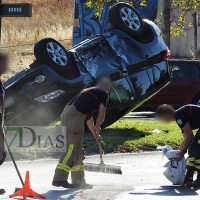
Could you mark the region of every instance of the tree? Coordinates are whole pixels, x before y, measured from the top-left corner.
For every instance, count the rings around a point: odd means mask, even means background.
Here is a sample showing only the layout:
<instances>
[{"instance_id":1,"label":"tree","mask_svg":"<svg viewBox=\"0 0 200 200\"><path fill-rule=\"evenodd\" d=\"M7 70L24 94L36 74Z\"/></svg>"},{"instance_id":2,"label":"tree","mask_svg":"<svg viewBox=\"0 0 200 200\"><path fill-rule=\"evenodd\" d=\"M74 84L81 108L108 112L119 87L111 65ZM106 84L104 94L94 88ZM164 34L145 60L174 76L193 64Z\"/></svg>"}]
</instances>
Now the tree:
<instances>
[{"instance_id":1,"label":"tree","mask_svg":"<svg viewBox=\"0 0 200 200\"><path fill-rule=\"evenodd\" d=\"M181 9L182 12L181 13L176 23L172 23L171 26L171 35L173 36L186 35L186 34L185 30L193 27L193 23L189 21L188 22L188 18L189 14L194 13L198 13L200 9L200 1L198 0L172 0L172 6L171 10L177 9Z\"/></svg>"},{"instance_id":2,"label":"tree","mask_svg":"<svg viewBox=\"0 0 200 200\"><path fill-rule=\"evenodd\" d=\"M188 20L188 16L193 13L197 13L200 9L200 0L162 0L162 7L161 20L157 20L158 23L162 24L162 32L163 38L169 48L170 46L170 35L173 37L182 35L183 36L187 35L186 34L185 30L191 29L193 26L193 22L192 22ZM179 13L181 13L176 20L171 23L170 20L170 13L173 12L177 12L178 8L181 12ZM144 5L145 7L147 0L142 0L143 7ZM196 47L195 49L195 55L196 53Z\"/></svg>"},{"instance_id":3,"label":"tree","mask_svg":"<svg viewBox=\"0 0 200 200\"><path fill-rule=\"evenodd\" d=\"M100 15L102 7L103 4L105 3L114 2L118 2L118 0L86 0L86 4L85 2L86 7L90 8L94 8L96 12L97 17L99 15ZM134 2L136 0L125 0L123 1L129 3L133 4L130 2Z\"/></svg>"},{"instance_id":4,"label":"tree","mask_svg":"<svg viewBox=\"0 0 200 200\"><path fill-rule=\"evenodd\" d=\"M167 46L170 48L170 14L171 4L171 0L162 0L162 26L161 24L162 30L162 36Z\"/></svg>"}]
</instances>

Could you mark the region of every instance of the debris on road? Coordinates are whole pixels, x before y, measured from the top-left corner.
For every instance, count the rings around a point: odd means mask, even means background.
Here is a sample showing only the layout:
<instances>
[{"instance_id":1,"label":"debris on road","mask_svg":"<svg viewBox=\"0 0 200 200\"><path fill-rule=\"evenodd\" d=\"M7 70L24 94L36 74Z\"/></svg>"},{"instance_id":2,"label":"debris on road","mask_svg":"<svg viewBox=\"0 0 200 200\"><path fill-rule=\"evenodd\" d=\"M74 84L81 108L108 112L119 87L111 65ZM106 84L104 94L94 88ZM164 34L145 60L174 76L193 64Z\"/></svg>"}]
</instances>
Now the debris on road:
<instances>
[{"instance_id":1,"label":"debris on road","mask_svg":"<svg viewBox=\"0 0 200 200\"><path fill-rule=\"evenodd\" d=\"M157 129L152 130L152 133L161 133L161 131L156 128Z\"/></svg>"}]
</instances>

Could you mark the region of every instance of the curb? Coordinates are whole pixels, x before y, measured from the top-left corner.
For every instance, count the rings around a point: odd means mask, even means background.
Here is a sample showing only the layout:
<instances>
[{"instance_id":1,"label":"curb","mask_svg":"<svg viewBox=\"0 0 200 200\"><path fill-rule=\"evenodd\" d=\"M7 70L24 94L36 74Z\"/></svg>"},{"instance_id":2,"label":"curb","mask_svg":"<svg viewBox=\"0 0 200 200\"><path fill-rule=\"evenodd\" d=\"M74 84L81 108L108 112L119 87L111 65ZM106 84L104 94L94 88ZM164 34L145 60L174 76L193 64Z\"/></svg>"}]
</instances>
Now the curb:
<instances>
[{"instance_id":1,"label":"curb","mask_svg":"<svg viewBox=\"0 0 200 200\"><path fill-rule=\"evenodd\" d=\"M123 119L139 118L155 118L155 112L132 112L123 117Z\"/></svg>"},{"instance_id":2,"label":"curb","mask_svg":"<svg viewBox=\"0 0 200 200\"><path fill-rule=\"evenodd\" d=\"M62 153L63 152L50 151L44 152L46 151L31 151L27 153L13 152L14 159L17 161L29 160L33 160L46 158L50 158L59 159ZM85 154L86 156L90 156L99 154L99 151L97 147L94 147L90 148L84 148ZM105 153L111 153L114 151L112 150L118 147L114 146L105 146L103 149ZM9 153L7 152L6 162L11 161L11 159Z\"/></svg>"}]
</instances>

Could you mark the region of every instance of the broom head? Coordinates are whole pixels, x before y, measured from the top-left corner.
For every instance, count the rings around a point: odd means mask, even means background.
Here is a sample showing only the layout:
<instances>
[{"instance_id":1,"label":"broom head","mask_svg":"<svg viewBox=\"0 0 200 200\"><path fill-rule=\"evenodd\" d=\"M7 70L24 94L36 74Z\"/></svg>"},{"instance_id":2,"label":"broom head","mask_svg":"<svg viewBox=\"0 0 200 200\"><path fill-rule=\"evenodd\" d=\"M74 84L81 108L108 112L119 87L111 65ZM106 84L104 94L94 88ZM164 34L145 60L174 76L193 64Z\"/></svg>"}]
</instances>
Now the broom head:
<instances>
[{"instance_id":1,"label":"broom head","mask_svg":"<svg viewBox=\"0 0 200 200\"><path fill-rule=\"evenodd\" d=\"M89 163L85 163L85 169L86 171L95 172L107 173L112 174L119 174L121 175L122 173L121 168L120 166L106 165L102 162L98 164Z\"/></svg>"}]
</instances>

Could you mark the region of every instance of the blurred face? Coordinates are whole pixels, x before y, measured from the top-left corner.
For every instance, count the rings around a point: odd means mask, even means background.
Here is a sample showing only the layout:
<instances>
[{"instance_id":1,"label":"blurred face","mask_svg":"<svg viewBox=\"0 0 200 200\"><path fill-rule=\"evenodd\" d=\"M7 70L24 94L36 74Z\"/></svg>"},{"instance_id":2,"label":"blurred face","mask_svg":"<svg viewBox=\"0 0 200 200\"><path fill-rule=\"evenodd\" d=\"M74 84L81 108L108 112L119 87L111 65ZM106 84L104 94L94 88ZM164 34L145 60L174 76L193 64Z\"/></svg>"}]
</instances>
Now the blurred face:
<instances>
[{"instance_id":1,"label":"blurred face","mask_svg":"<svg viewBox=\"0 0 200 200\"><path fill-rule=\"evenodd\" d=\"M0 59L0 75L4 74L8 69L9 64L9 60L7 56L5 56L5 58Z\"/></svg>"},{"instance_id":2,"label":"blurred face","mask_svg":"<svg viewBox=\"0 0 200 200\"><path fill-rule=\"evenodd\" d=\"M108 77L104 77L100 79L97 85L99 87L104 90L108 92L110 92L111 88L112 88L112 84L110 79Z\"/></svg>"},{"instance_id":3,"label":"blurred face","mask_svg":"<svg viewBox=\"0 0 200 200\"><path fill-rule=\"evenodd\" d=\"M164 122L169 123L172 121L174 121L174 116L170 114L165 114L161 115L157 118L160 120Z\"/></svg>"}]
</instances>

